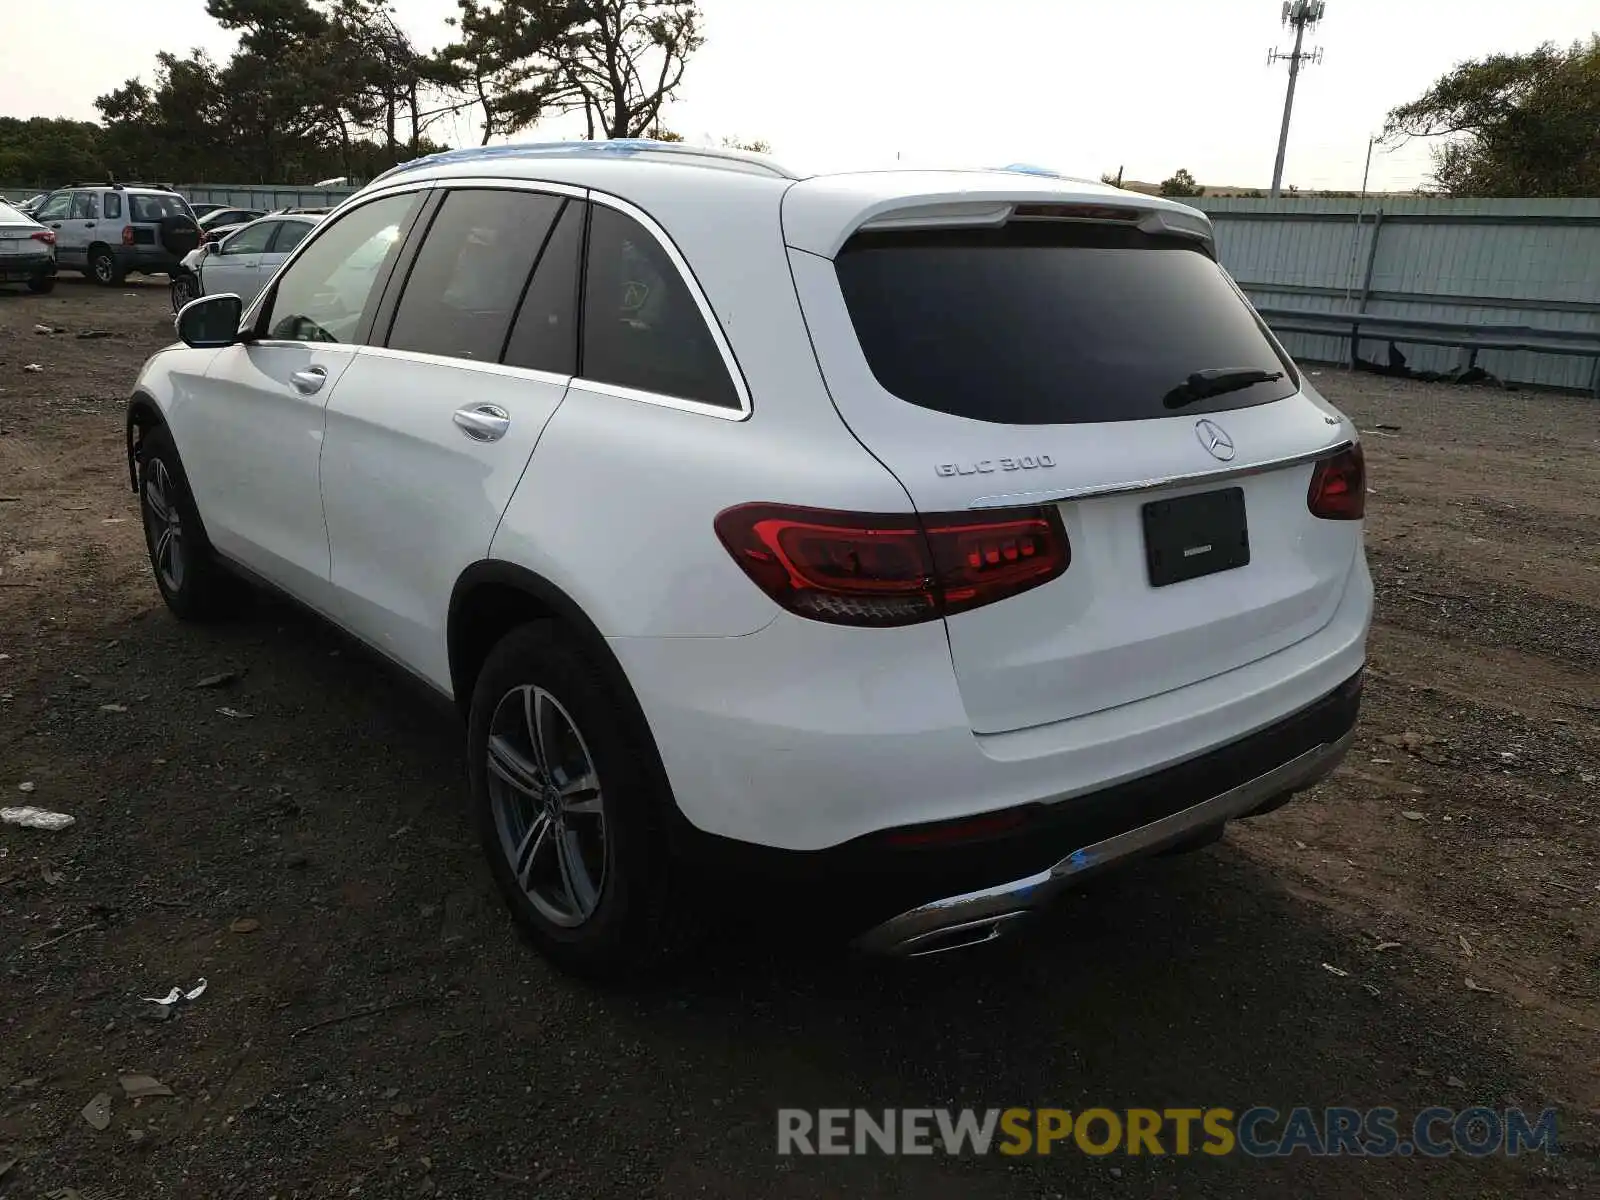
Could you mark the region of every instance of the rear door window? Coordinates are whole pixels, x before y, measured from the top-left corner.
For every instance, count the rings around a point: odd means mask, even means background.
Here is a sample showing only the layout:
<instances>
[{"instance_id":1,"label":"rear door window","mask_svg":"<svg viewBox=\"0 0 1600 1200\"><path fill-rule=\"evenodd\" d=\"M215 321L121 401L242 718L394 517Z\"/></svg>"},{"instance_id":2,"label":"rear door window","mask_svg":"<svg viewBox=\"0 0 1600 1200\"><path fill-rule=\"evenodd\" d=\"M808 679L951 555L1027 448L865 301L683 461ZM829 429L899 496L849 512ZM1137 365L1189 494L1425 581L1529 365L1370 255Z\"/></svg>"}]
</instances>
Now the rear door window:
<instances>
[{"instance_id":1,"label":"rear door window","mask_svg":"<svg viewBox=\"0 0 1600 1200\"><path fill-rule=\"evenodd\" d=\"M270 248L272 253L286 254L295 248L311 230L312 225L304 221L284 221L277 223L278 233Z\"/></svg>"},{"instance_id":2,"label":"rear door window","mask_svg":"<svg viewBox=\"0 0 1600 1200\"><path fill-rule=\"evenodd\" d=\"M505 364L570 376L576 372L578 284L586 207L584 201L568 200L539 258L520 305L504 357Z\"/></svg>"},{"instance_id":3,"label":"rear door window","mask_svg":"<svg viewBox=\"0 0 1600 1200\"><path fill-rule=\"evenodd\" d=\"M122 199L120 194L114 191L104 194L104 214L107 219L120 219L122 215Z\"/></svg>"},{"instance_id":4,"label":"rear door window","mask_svg":"<svg viewBox=\"0 0 1600 1200\"><path fill-rule=\"evenodd\" d=\"M562 197L516 190L462 189L449 192L431 224L406 280L386 342L390 348L498 363L528 279L565 201Z\"/></svg>"},{"instance_id":5,"label":"rear door window","mask_svg":"<svg viewBox=\"0 0 1600 1200\"><path fill-rule=\"evenodd\" d=\"M73 193L69 218L77 220L94 220L97 215L97 208L96 197L94 193L85 191Z\"/></svg>"},{"instance_id":6,"label":"rear door window","mask_svg":"<svg viewBox=\"0 0 1600 1200\"><path fill-rule=\"evenodd\" d=\"M1056 222L1014 222L998 229L876 232L855 235L836 259L837 274L858 340L876 379L892 395L920 407L981 421L1023 425L1134 420L1219 411L1268 403L1294 394L1298 386L1292 370L1218 264L1192 243L1117 226ZM1280 377L1185 403L1178 391L1193 372L1255 370Z\"/></svg>"},{"instance_id":7,"label":"rear door window","mask_svg":"<svg viewBox=\"0 0 1600 1200\"><path fill-rule=\"evenodd\" d=\"M731 409L740 408L739 397L721 354L690 289L660 242L631 217L597 203L591 209L585 293L581 375L586 379Z\"/></svg>"}]
</instances>

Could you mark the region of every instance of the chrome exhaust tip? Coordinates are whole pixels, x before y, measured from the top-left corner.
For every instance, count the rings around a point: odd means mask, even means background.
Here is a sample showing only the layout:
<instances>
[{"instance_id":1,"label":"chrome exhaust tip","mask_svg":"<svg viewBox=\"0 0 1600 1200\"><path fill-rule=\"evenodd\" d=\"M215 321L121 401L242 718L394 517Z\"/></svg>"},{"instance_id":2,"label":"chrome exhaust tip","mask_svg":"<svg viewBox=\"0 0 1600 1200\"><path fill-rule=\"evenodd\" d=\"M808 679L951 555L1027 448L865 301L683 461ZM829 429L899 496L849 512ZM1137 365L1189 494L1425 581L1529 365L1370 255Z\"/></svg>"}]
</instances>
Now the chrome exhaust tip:
<instances>
[{"instance_id":1,"label":"chrome exhaust tip","mask_svg":"<svg viewBox=\"0 0 1600 1200\"><path fill-rule=\"evenodd\" d=\"M973 947L991 942L1013 931L1020 922L1033 914L1024 910L984 918L914 936L883 951L891 955L910 958L926 957Z\"/></svg>"}]
</instances>

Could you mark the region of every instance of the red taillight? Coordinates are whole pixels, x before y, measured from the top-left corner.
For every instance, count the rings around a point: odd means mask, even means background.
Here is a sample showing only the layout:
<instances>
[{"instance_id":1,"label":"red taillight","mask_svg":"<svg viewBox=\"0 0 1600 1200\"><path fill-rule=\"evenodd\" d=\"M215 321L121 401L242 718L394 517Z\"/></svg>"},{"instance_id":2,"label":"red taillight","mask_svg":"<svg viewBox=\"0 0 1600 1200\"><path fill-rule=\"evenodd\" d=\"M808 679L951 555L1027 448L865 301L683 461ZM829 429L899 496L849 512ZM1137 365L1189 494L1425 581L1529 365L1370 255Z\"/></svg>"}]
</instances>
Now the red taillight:
<instances>
[{"instance_id":1,"label":"red taillight","mask_svg":"<svg viewBox=\"0 0 1600 1200\"><path fill-rule=\"evenodd\" d=\"M53 245L56 241L56 234L51 230L40 230L30 235L32 240L38 240L49 245Z\"/></svg>"},{"instance_id":2,"label":"red taillight","mask_svg":"<svg viewBox=\"0 0 1600 1200\"><path fill-rule=\"evenodd\" d=\"M1071 552L1058 510L1050 506L1001 510L980 514L865 514L766 504L749 504L727 509L716 518L716 532L735 560L761 589L788 610L819 621L860 626L897 626L935 619L990 603L1043 584L1067 570Z\"/></svg>"},{"instance_id":3,"label":"red taillight","mask_svg":"<svg viewBox=\"0 0 1600 1200\"><path fill-rule=\"evenodd\" d=\"M121 240L123 245L127 246L131 246L135 244L135 238L133 226L123 226Z\"/></svg>"},{"instance_id":4,"label":"red taillight","mask_svg":"<svg viewBox=\"0 0 1600 1200\"><path fill-rule=\"evenodd\" d=\"M1366 486L1363 450L1357 443L1333 457L1317 461L1308 492L1307 503L1310 512L1316 517L1333 520L1361 520L1364 516Z\"/></svg>"}]
</instances>

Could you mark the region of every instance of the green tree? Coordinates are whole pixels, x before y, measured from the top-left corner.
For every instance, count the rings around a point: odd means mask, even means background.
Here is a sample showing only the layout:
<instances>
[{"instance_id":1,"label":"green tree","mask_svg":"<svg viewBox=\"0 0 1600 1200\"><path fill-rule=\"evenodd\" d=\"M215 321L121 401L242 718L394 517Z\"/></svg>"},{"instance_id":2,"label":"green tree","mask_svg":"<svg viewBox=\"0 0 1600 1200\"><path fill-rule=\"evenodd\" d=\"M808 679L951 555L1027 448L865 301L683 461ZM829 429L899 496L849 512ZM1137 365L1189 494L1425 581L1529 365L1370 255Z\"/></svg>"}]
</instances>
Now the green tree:
<instances>
[{"instance_id":1,"label":"green tree","mask_svg":"<svg viewBox=\"0 0 1600 1200\"><path fill-rule=\"evenodd\" d=\"M582 105L590 138L600 132L611 138L636 137L658 123L662 106L680 86L688 58L703 45L701 17L695 0L579 0L570 8L578 20L556 47L559 81Z\"/></svg>"},{"instance_id":2,"label":"green tree","mask_svg":"<svg viewBox=\"0 0 1600 1200\"><path fill-rule=\"evenodd\" d=\"M461 38L445 55L467 87L477 92L484 109L484 138L518 131L553 113L582 111L588 137L635 138L659 125L663 106L680 86L688 58L703 44L700 13L695 0L458 0Z\"/></svg>"},{"instance_id":3,"label":"green tree","mask_svg":"<svg viewBox=\"0 0 1600 1200\"><path fill-rule=\"evenodd\" d=\"M576 4L571 0L458 0L459 12L450 22L460 31L460 40L440 52L448 82L482 107L482 144L495 136L517 132L548 114L568 106L569 96L559 76L556 49L573 27Z\"/></svg>"},{"instance_id":4,"label":"green tree","mask_svg":"<svg viewBox=\"0 0 1600 1200\"><path fill-rule=\"evenodd\" d=\"M109 169L103 157L100 128L93 123L61 119L0 117L0 185L11 187L45 187L76 179L102 178Z\"/></svg>"},{"instance_id":5,"label":"green tree","mask_svg":"<svg viewBox=\"0 0 1600 1200\"><path fill-rule=\"evenodd\" d=\"M1435 182L1448 195L1554 197L1600 195L1600 34L1562 50L1549 42L1526 54L1498 54L1461 63L1433 84L1422 96L1389 112L1383 135L1393 144L1415 138L1442 138L1433 152Z\"/></svg>"},{"instance_id":6,"label":"green tree","mask_svg":"<svg viewBox=\"0 0 1600 1200\"><path fill-rule=\"evenodd\" d=\"M1169 197L1198 197L1204 195L1204 188L1198 184L1187 168L1179 168L1174 175L1161 183L1159 189L1161 195Z\"/></svg>"}]
</instances>

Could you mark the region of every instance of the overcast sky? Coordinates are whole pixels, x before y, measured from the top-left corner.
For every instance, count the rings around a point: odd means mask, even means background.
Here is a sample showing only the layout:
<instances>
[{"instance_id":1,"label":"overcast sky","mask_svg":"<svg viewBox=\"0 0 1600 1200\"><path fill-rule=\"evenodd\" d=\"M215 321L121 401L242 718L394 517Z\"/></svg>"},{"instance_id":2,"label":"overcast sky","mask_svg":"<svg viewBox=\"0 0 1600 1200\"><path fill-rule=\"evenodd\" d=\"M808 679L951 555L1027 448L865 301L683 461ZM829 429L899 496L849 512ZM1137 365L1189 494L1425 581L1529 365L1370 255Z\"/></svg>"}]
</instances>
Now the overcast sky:
<instances>
[{"instance_id":1,"label":"overcast sky","mask_svg":"<svg viewBox=\"0 0 1600 1200\"><path fill-rule=\"evenodd\" d=\"M1204 184L1265 187L1270 180L1287 74L1285 64L1265 65L1269 47L1290 48L1277 0L701 0L708 42L689 65L679 100L666 112L667 125L694 141L731 135L769 140L777 156L804 170L892 164L978 166L1024 161L1081 175L1125 169L1127 179L1160 180L1184 165ZM1412 99L1460 59L1575 39L1600 29L1600 2L1592 0L1327 0L1327 18L1306 45L1324 47L1324 62L1301 72L1285 180L1306 189L1359 187L1367 140L1391 106ZM221 60L234 41L206 17L204 0L0 0L0 15L11 16L0 39L0 115L96 117L93 100L133 75L148 74L157 50L203 47ZM393 0L399 22L424 46L445 42L456 0ZM1429 173L1426 150L1415 147L1373 157L1374 189L1416 187ZM582 129L560 122L518 134L519 139L571 136ZM441 140L478 142L469 118Z\"/></svg>"}]
</instances>

